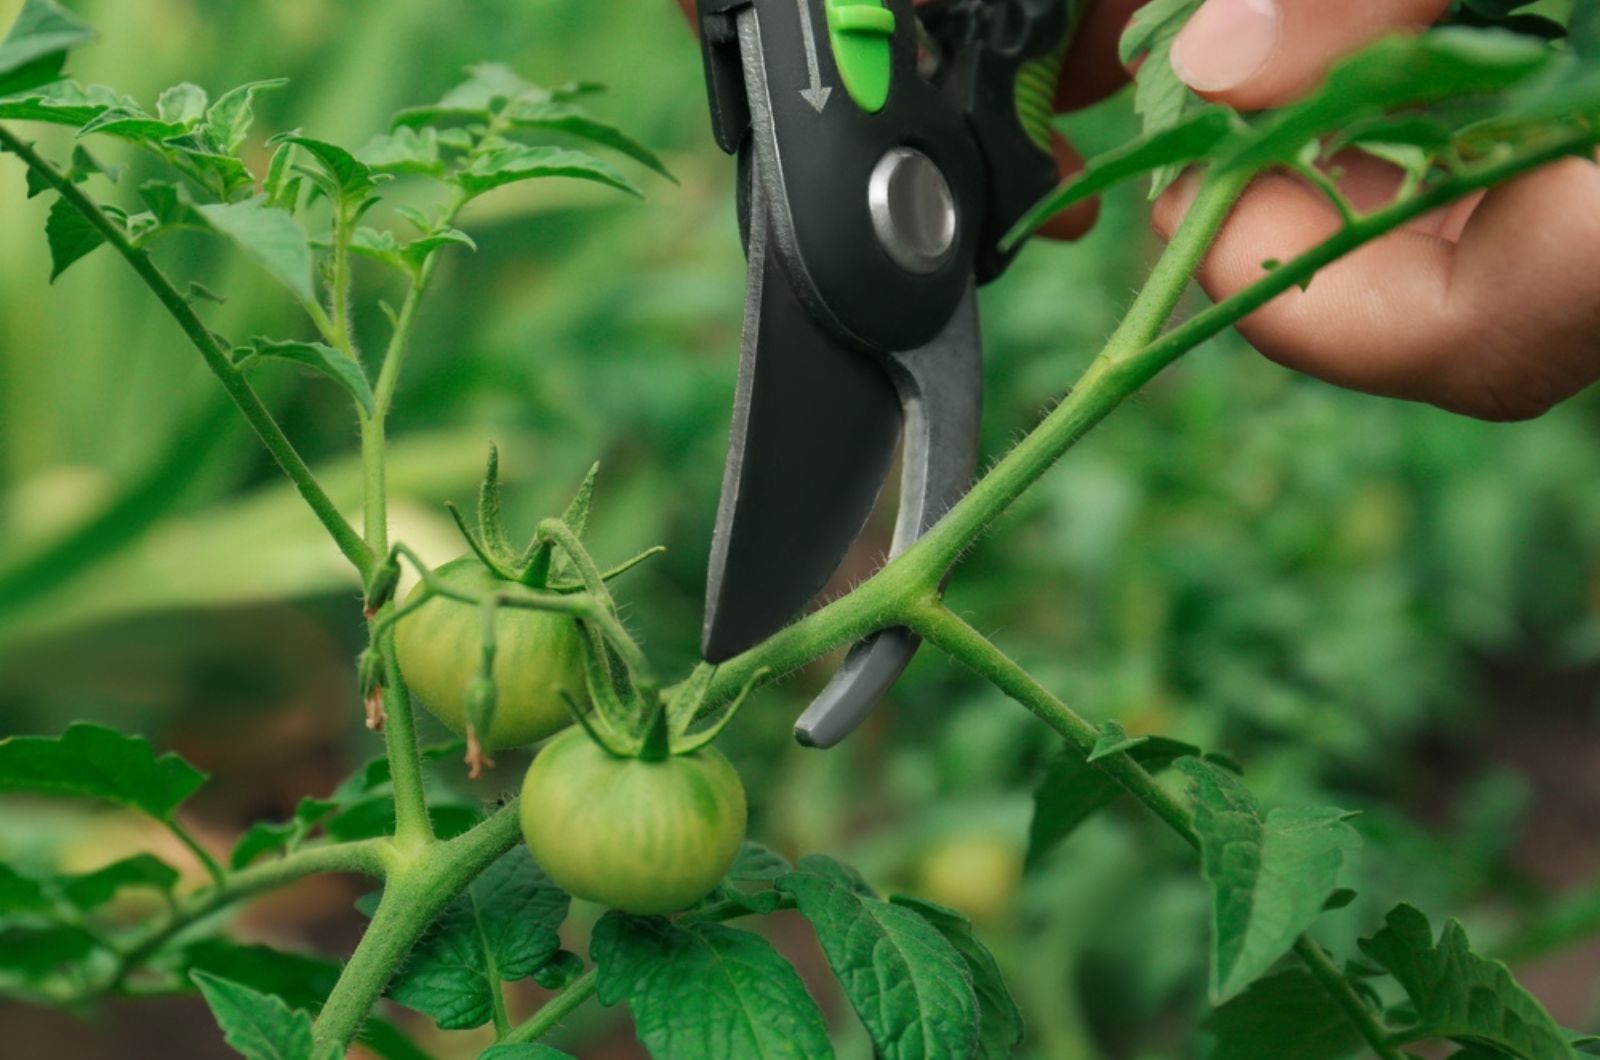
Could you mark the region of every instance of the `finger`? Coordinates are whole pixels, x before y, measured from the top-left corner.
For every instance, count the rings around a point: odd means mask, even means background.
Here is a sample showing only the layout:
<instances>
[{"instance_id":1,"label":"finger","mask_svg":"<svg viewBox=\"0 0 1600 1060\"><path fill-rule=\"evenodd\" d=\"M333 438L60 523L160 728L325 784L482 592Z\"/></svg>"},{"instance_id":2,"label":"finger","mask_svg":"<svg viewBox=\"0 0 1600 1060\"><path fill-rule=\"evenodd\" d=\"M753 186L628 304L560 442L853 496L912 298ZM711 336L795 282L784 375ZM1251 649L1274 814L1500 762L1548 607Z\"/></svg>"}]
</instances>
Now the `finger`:
<instances>
[{"instance_id":1,"label":"finger","mask_svg":"<svg viewBox=\"0 0 1600 1060\"><path fill-rule=\"evenodd\" d=\"M1082 18L1062 64L1062 75L1057 89L1056 108L1064 112L1082 109L1108 97L1128 82L1129 74L1119 59L1118 42L1134 12L1144 4L1146 0L1094 0Z\"/></svg>"},{"instance_id":2,"label":"finger","mask_svg":"<svg viewBox=\"0 0 1600 1060\"><path fill-rule=\"evenodd\" d=\"M1383 36L1422 29L1442 15L1451 0L1207 0L1175 39L1171 53L1172 68L1191 88L1205 96L1240 109L1252 110L1281 104L1297 98L1318 83L1336 60Z\"/></svg>"},{"instance_id":3,"label":"finger","mask_svg":"<svg viewBox=\"0 0 1600 1060\"><path fill-rule=\"evenodd\" d=\"M1257 348L1277 362L1342 386L1421 401L1486 419L1519 419L1537 415L1600 377L1600 210L1600 168L1573 160L1522 178L1488 195L1461 228L1459 243L1421 229L1403 229L1365 246L1317 274L1308 289L1288 291L1240 323L1239 330ZM1320 193L1288 175L1270 175L1256 182L1243 197L1197 276L1212 298L1223 299L1262 277L1268 259L1289 260L1336 232L1342 220ZM1186 188L1165 195L1156 212L1157 230L1170 235L1185 208ZM1453 222L1447 213L1439 223L1441 233Z\"/></svg>"}]
</instances>

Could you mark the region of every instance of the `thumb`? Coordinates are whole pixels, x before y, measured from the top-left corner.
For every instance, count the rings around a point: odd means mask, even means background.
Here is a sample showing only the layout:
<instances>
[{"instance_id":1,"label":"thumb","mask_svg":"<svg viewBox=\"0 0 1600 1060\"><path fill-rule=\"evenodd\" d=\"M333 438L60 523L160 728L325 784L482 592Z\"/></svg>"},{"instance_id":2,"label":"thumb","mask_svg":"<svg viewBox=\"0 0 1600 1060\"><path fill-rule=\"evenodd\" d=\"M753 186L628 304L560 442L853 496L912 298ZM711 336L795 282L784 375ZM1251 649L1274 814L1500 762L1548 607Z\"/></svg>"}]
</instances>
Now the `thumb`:
<instances>
[{"instance_id":1,"label":"thumb","mask_svg":"<svg viewBox=\"0 0 1600 1060\"><path fill-rule=\"evenodd\" d=\"M1247 111L1277 105L1296 99L1319 82L1333 62L1372 41L1394 32L1417 31L1434 22L1449 6L1450 0L1206 0L1175 40L1171 53L1172 67L1189 86L1206 97Z\"/></svg>"}]
</instances>

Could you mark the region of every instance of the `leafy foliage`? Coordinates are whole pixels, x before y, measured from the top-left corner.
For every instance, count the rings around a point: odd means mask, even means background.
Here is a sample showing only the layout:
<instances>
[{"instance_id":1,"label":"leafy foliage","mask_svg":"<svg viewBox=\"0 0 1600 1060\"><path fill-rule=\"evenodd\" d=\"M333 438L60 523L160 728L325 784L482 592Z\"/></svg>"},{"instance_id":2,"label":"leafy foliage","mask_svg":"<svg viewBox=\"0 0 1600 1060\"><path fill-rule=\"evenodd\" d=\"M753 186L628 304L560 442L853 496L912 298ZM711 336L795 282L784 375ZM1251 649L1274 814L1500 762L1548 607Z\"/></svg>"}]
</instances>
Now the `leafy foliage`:
<instances>
[{"instance_id":1,"label":"leafy foliage","mask_svg":"<svg viewBox=\"0 0 1600 1060\"><path fill-rule=\"evenodd\" d=\"M205 776L174 753L157 756L145 738L127 736L101 726L76 722L58 738L19 736L0 741L0 792L22 792L66 797L93 798L139 810L164 821L204 783Z\"/></svg>"},{"instance_id":2,"label":"leafy foliage","mask_svg":"<svg viewBox=\"0 0 1600 1060\"><path fill-rule=\"evenodd\" d=\"M1170 60L1171 48L1180 30L1200 5L1200 0L1153 0L1135 12L1121 40L1118 56L1126 66L1139 62L1135 77L1135 110L1141 116L1146 137L1156 136L1184 126L1189 115L1205 105L1179 77ZM1179 172L1173 161L1160 161L1154 168L1151 191L1152 199L1168 186ZM1171 151L1174 146L1169 138L1165 151Z\"/></svg>"},{"instance_id":3,"label":"leafy foliage","mask_svg":"<svg viewBox=\"0 0 1600 1060\"><path fill-rule=\"evenodd\" d=\"M249 1060L310 1060L314 1056L311 1030L311 1019L305 1012L291 1009L277 998L202 972L196 972L194 978L230 1044Z\"/></svg>"},{"instance_id":4,"label":"leafy foliage","mask_svg":"<svg viewBox=\"0 0 1600 1060\"><path fill-rule=\"evenodd\" d=\"M1361 943L1362 952L1393 974L1412 1002L1414 1018L1397 1033L1405 1041L1446 1038L1508 1053L1523 1060L1551 1060L1577 1057L1576 1049L1538 1001L1517 984L1504 964L1474 954L1459 921L1449 920L1436 943L1426 916L1411 905L1399 905L1387 915L1384 928Z\"/></svg>"},{"instance_id":5,"label":"leafy foliage","mask_svg":"<svg viewBox=\"0 0 1600 1060\"><path fill-rule=\"evenodd\" d=\"M1345 852L1360 842L1343 811L1325 808L1296 809L1276 808L1263 813L1242 783L1228 771L1203 760L1184 758L1177 765L1195 785L1194 827L1201 844L1203 870L1213 895L1212 996L1219 1003L1235 996L1279 959L1320 914L1335 891Z\"/></svg>"},{"instance_id":6,"label":"leafy foliage","mask_svg":"<svg viewBox=\"0 0 1600 1060\"><path fill-rule=\"evenodd\" d=\"M658 917L634 917L611 911L597 924L590 950L599 972L598 996L603 1005L626 1001L640 1038L657 1060L696 1060L703 1057L821 1058L833 1056L822 1017L794 970L756 934L711 923L673 923Z\"/></svg>"},{"instance_id":7,"label":"leafy foliage","mask_svg":"<svg viewBox=\"0 0 1600 1060\"><path fill-rule=\"evenodd\" d=\"M1211 1060L1336 1060L1356 1053L1364 1044L1362 1036L1320 983L1306 969L1292 968L1255 981L1246 990L1214 1011L1206 1024L1216 1042Z\"/></svg>"},{"instance_id":8,"label":"leafy foliage","mask_svg":"<svg viewBox=\"0 0 1600 1060\"><path fill-rule=\"evenodd\" d=\"M883 901L864 892L857 879L831 859L814 855L802 859L796 872L779 879L777 889L794 897L802 915L811 922L828 961L881 1055L896 1060L971 1057L979 1042L980 1014L970 972L961 954L938 930L912 908Z\"/></svg>"},{"instance_id":9,"label":"leafy foliage","mask_svg":"<svg viewBox=\"0 0 1600 1060\"><path fill-rule=\"evenodd\" d=\"M569 898L542 873L525 847L520 845L499 859L448 905L423 937L389 987L389 995L401 1004L429 1015L445 1030L477 1027L491 1020L495 996L503 983L529 978L558 953L561 944L556 930L567 915Z\"/></svg>"},{"instance_id":10,"label":"leafy foliage","mask_svg":"<svg viewBox=\"0 0 1600 1060\"><path fill-rule=\"evenodd\" d=\"M1034 811L1026 860L1031 865L1036 864L1083 823L1124 794L1119 784L1109 775L1069 749L1063 749L1050 764L1034 795ZM1164 738L1152 738L1141 741L1126 748L1132 759L1149 772L1161 772L1181 758L1196 754L1198 749L1189 744Z\"/></svg>"}]
</instances>

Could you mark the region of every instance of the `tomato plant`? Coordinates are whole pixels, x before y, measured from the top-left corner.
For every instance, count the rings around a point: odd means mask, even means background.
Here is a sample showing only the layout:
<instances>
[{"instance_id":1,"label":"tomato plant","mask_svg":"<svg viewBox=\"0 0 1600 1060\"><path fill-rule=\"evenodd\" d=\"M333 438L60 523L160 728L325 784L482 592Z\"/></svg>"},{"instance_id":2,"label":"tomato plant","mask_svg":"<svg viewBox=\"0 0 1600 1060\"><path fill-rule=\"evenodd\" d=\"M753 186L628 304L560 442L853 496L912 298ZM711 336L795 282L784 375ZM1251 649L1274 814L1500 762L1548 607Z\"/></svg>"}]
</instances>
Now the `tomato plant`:
<instances>
[{"instance_id":1,"label":"tomato plant","mask_svg":"<svg viewBox=\"0 0 1600 1060\"><path fill-rule=\"evenodd\" d=\"M1414 903L1369 910L1350 883L1361 832L1345 808L1258 795L1250 768L1220 750L1226 731L1183 739L1154 732L1177 712L1131 677L1139 729L1069 707L1056 673L1022 667L945 600L944 576L1086 434L1175 361L1346 255L1445 206L1600 145L1600 43L1594 17L1579 10L1568 44L1496 27L1456 28L1378 43L1301 102L1248 120L1185 92L1160 54L1195 2L1154 2L1135 26L1141 128L1042 203L1028 224L1127 181L1197 169L1195 201L1131 306L1083 375L924 538L859 584L746 653L713 668L645 650L610 582L657 549L603 569L585 538L595 473L561 515L537 519L525 544L513 544L492 448L474 522L455 514L469 555L435 567L392 508L393 448L388 432L411 347L444 259L475 251L473 204L559 180L637 196L663 161L590 109L593 85L538 86L501 64L480 64L438 101L407 108L356 150L298 130L263 137L255 114L282 81L250 81L213 98L186 81L149 102L61 75L91 30L54 0L29 0L0 50L0 148L49 206L45 233L53 277L114 252L176 325L348 566L365 606L359 674L369 728L382 733L383 754L331 790L301 799L285 819L257 822L224 854L187 824L186 807L208 778L182 757L94 723L0 741L0 792L102 801L141 815L170 841L92 869L0 863L0 991L77 1011L110 999L200 992L233 1046L246 1056L325 1060L359 1044L380 1055L415 1056L416 1012L444 1031L491 1027L493 1060L552 1055L545 1038L588 1001L627 1006L642 1045L659 1057L830 1056L841 1040L763 918L784 911L806 922L859 1025L856 1044L888 1058L1042 1056L1073 1029L1047 1025L1031 1040L1004 974L1008 946L990 944L1069 842L1087 848L1107 808L1130 799L1176 837L1162 870L1182 865L1207 927L1199 974L1208 1012L1195 1034L1214 1057L1404 1055L1420 1042L1455 1042L1461 1057L1571 1058L1594 1043L1566 1029L1453 919L1438 932ZM861 851L861 869L796 843L781 852L747 838L745 789L728 758L711 746L768 683L886 627L905 627L1036 719L1050 746L1035 759L1007 745L1015 775L1038 766L1028 836L989 835L967 821L918 847L920 888L964 910L880 889L897 878ZM1365 211L1339 199L1341 226L1294 258L1268 263L1242 292L1170 324L1186 287L1242 191L1260 174L1287 166L1327 193L1325 147L1361 143L1406 165L1409 179L1393 202ZM367 878L369 925L350 954L295 958L220 933L219 914L266 892L323 873ZM272 400L286 366L314 376L358 428L360 515L306 457ZM164 248L194 236L219 242L299 315L263 335L169 272ZM490 755L549 738L516 795L486 800L445 776L452 759L507 787ZM84 560L59 548L0 577L17 598ZM418 736L413 696L463 739L431 748ZM136 516L171 484L160 475L114 505ZM108 143L141 166L136 185L90 152ZM1517 24L1514 5L1482 4L1468 22ZM161 894L124 920L112 902L125 889ZM357 273L379 277L387 297L358 305ZM753 806L793 777L750 775ZM1248 663L1207 656L1246 689ZM92 519L71 543L86 548L108 536ZM18 132L24 123L67 131L70 143ZM191 858L206 878L185 881L172 850ZM983 748L959 740L950 775ZM1399 505L1380 503L1387 540ZM1369 527L1346 544L1375 548ZM549 994L508 990L529 979Z\"/></svg>"}]
</instances>

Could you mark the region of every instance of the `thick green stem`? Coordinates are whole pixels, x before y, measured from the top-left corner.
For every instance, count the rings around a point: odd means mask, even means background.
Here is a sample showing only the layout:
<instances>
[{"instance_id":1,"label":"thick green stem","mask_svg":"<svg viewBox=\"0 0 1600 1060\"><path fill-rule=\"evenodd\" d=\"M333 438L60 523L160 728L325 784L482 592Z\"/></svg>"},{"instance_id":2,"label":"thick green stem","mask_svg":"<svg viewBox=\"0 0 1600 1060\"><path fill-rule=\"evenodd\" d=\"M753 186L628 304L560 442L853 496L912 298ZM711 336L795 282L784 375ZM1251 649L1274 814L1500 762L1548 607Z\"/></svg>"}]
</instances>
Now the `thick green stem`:
<instances>
[{"instance_id":1,"label":"thick green stem","mask_svg":"<svg viewBox=\"0 0 1600 1060\"><path fill-rule=\"evenodd\" d=\"M320 1046L348 1046L410 948L446 904L496 859L508 851L521 836L519 807L514 801L471 830L455 839L418 848L396 848L379 908L313 1025L315 1037Z\"/></svg>"},{"instance_id":2,"label":"thick green stem","mask_svg":"<svg viewBox=\"0 0 1600 1060\"><path fill-rule=\"evenodd\" d=\"M173 317L273 457L346 556L365 578L374 558L364 542L326 494L307 465L244 376L186 300L143 250L132 244L119 224L111 220L74 184L6 128L0 126L0 145L14 154L72 205L124 258Z\"/></svg>"},{"instance_id":3,"label":"thick green stem","mask_svg":"<svg viewBox=\"0 0 1600 1060\"><path fill-rule=\"evenodd\" d=\"M165 922L133 941L123 952L106 990L115 989L149 957L158 951L177 935L210 916L232 905L307 877L327 873L347 873L381 877L385 870L387 840L366 840L355 842L311 847L230 874L220 886L211 887L190 898L181 900Z\"/></svg>"},{"instance_id":4,"label":"thick green stem","mask_svg":"<svg viewBox=\"0 0 1600 1060\"><path fill-rule=\"evenodd\" d=\"M391 633L381 637L379 649L384 662L384 731L386 754L389 761L396 819L395 840L403 847L426 845L434 840L424 789L421 759L415 731L414 710L399 666ZM393 607L392 603L385 606L385 610Z\"/></svg>"}]
</instances>

